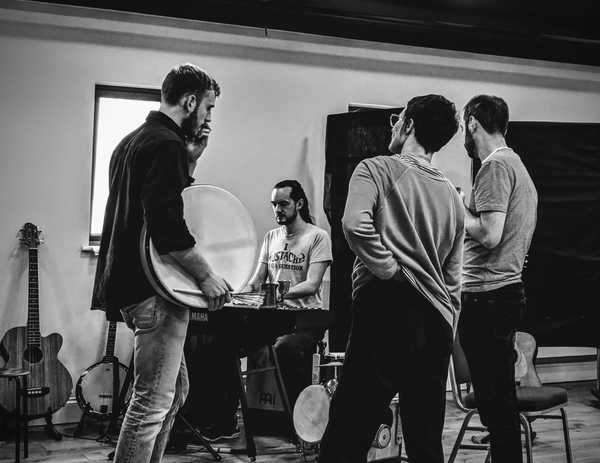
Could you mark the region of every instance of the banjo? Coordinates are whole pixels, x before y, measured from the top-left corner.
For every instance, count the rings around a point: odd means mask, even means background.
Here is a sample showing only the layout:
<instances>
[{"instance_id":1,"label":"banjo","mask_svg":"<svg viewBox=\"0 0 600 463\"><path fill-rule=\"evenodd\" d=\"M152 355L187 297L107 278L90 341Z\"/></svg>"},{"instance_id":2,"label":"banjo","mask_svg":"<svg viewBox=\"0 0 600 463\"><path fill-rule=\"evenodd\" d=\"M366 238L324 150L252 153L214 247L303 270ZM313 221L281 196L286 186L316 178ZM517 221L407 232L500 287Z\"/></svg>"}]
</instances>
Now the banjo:
<instances>
[{"instance_id":1,"label":"banjo","mask_svg":"<svg viewBox=\"0 0 600 463\"><path fill-rule=\"evenodd\" d=\"M182 195L184 206L184 218L190 232L196 241L196 246L215 272L225 278L237 293L248 283L254 268L257 249L257 236L251 216L240 200L227 190L215 186L198 184L183 189ZM157 252L145 224L142 231L140 242L140 249L142 265L148 279L156 292L166 300L188 309L207 309L207 300L202 294L192 276L171 257L167 254L161 255Z\"/></svg>"},{"instance_id":2,"label":"banjo","mask_svg":"<svg viewBox=\"0 0 600 463\"><path fill-rule=\"evenodd\" d=\"M116 332L117 322L111 321L109 324L106 345L106 352L103 358L98 362L86 369L80 377L76 385L76 396L77 402L81 409L86 413L93 416L104 418L111 416L114 409L113 398L118 397L120 389L124 382L127 371L127 367L121 363L116 356L114 351L116 339ZM131 387L129 387L125 399L125 404L127 404L131 395Z\"/></svg>"}]
</instances>

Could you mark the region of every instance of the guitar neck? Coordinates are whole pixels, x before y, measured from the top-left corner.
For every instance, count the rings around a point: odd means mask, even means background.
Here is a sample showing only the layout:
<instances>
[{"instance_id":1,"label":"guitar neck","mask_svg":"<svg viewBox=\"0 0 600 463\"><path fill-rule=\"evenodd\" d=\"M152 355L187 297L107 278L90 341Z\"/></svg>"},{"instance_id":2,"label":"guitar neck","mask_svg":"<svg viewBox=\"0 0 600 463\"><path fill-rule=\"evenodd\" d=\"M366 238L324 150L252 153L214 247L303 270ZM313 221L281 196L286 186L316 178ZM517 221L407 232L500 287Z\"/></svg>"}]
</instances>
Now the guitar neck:
<instances>
[{"instance_id":1,"label":"guitar neck","mask_svg":"<svg viewBox=\"0 0 600 463\"><path fill-rule=\"evenodd\" d=\"M106 349L105 358L110 360L114 358L114 351L116 340L116 332L117 322L114 321L110 321L109 324L107 339L106 344Z\"/></svg>"},{"instance_id":2,"label":"guitar neck","mask_svg":"<svg viewBox=\"0 0 600 463\"><path fill-rule=\"evenodd\" d=\"M27 345L33 345L40 346L41 339L39 317L39 293L38 270L38 248L30 248L29 253L28 291L28 307L27 330Z\"/></svg>"}]
</instances>

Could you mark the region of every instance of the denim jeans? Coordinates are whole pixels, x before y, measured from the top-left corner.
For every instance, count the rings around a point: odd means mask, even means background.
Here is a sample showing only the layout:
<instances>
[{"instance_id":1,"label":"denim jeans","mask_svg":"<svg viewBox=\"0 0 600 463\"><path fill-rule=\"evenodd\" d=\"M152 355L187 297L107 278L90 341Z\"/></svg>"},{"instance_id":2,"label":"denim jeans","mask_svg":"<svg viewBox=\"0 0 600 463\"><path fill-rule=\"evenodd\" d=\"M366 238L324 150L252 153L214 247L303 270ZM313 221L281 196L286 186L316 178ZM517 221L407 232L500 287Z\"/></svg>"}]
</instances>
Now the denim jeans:
<instances>
[{"instance_id":1,"label":"denim jeans","mask_svg":"<svg viewBox=\"0 0 600 463\"><path fill-rule=\"evenodd\" d=\"M524 314L525 298L523 284L517 283L486 292L462 292L462 308L458 328L461 343L468 363L481 421L489 429L492 462L505 463L522 463L520 424L515 387L514 364L515 360L514 343L514 336L521 323Z\"/></svg>"},{"instance_id":2,"label":"denim jeans","mask_svg":"<svg viewBox=\"0 0 600 463\"><path fill-rule=\"evenodd\" d=\"M374 280L360 288L353 303L353 316L351 330L338 386L330 403L329 420L321 443L319 463L364 463L378 427L389 416L389 405L395 394L399 394L399 408L407 456L412 463L443 463L442 435L445 412L445 388L453 338L452 329L435 307L409 283L392 280Z\"/></svg>"},{"instance_id":3,"label":"denim jeans","mask_svg":"<svg viewBox=\"0 0 600 463\"><path fill-rule=\"evenodd\" d=\"M114 459L114 463L160 463L176 413L184 402L189 389L189 385L183 349L189 318L189 312L155 295L135 306L122 310L123 317L128 326L134 330L134 376L133 393L121 428Z\"/></svg>"}]
</instances>

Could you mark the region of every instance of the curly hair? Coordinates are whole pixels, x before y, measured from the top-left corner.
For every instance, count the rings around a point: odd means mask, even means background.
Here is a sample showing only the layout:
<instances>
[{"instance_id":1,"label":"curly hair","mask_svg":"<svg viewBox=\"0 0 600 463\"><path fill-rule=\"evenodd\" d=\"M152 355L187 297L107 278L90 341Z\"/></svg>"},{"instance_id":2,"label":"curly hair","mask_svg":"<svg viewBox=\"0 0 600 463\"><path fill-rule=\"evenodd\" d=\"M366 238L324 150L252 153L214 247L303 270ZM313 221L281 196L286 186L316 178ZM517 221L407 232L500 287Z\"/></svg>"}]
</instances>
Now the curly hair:
<instances>
[{"instance_id":1,"label":"curly hair","mask_svg":"<svg viewBox=\"0 0 600 463\"><path fill-rule=\"evenodd\" d=\"M454 104L443 96L434 94L431 94L412 98L408 103L404 111L404 124L413 119L415 137L419 144L429 153L434 153L438 151L454 136L458 129L458 121L456 109Z\"/></svg>"}]
</instances>

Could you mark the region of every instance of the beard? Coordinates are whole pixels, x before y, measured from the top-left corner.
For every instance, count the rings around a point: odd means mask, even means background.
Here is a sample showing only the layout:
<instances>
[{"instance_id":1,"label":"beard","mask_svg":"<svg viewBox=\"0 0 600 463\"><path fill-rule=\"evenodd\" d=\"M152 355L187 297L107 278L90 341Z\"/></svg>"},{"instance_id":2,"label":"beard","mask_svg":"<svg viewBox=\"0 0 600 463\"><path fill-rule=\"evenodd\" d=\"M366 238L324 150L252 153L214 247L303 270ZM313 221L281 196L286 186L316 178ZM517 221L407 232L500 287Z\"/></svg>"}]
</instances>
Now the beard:
<instances>
[{"instance_id":1,"label":"beard","mask_svg":"<svg viewBox=\"0 0 600 463\"><path fill-rule=\"evenodd\" d=\"M465 137L464 146L468 156L472 159L478 159L477 151L476 149L475 142L471 134L467 128L465 132Z\"/></svg>"},{"instance_id":2,"label":"beard","mask_svg":"<svg viewBox=\"0 0 600 463\"><path fill-rule=\"evenodd\" d=\"M392 133L392 137L388 147L389 151L394 154L398 154L401 152L406 139L402 132L401 128L396 134Z\"/></svg>"},{"instance_id":3,"label":"beard","mask_svg":"<svg viewBox=\"0 0 600 463\"><path fill-rule=\"evenodd\" d=\"M293 223L296 220L298 213L295 209L293 213L293 214L289 216L282 214L276 216L276 220L278 224L283 225L289 225Z\"/></svg>"},{"instance_id":4,"label":"beard","mask_svg":"<svg viewBox=\"0 0 600 463\"><path fill-rule=\"evenodd\" d=\"M181 124L181 128L184 133L184 136L189 139L193 139L199 130L199 126L198 122L199 120L198 113L199 107L197 107L195 111L190 114L187 118L183 120Z\"/></svg>"}]
</instances>

